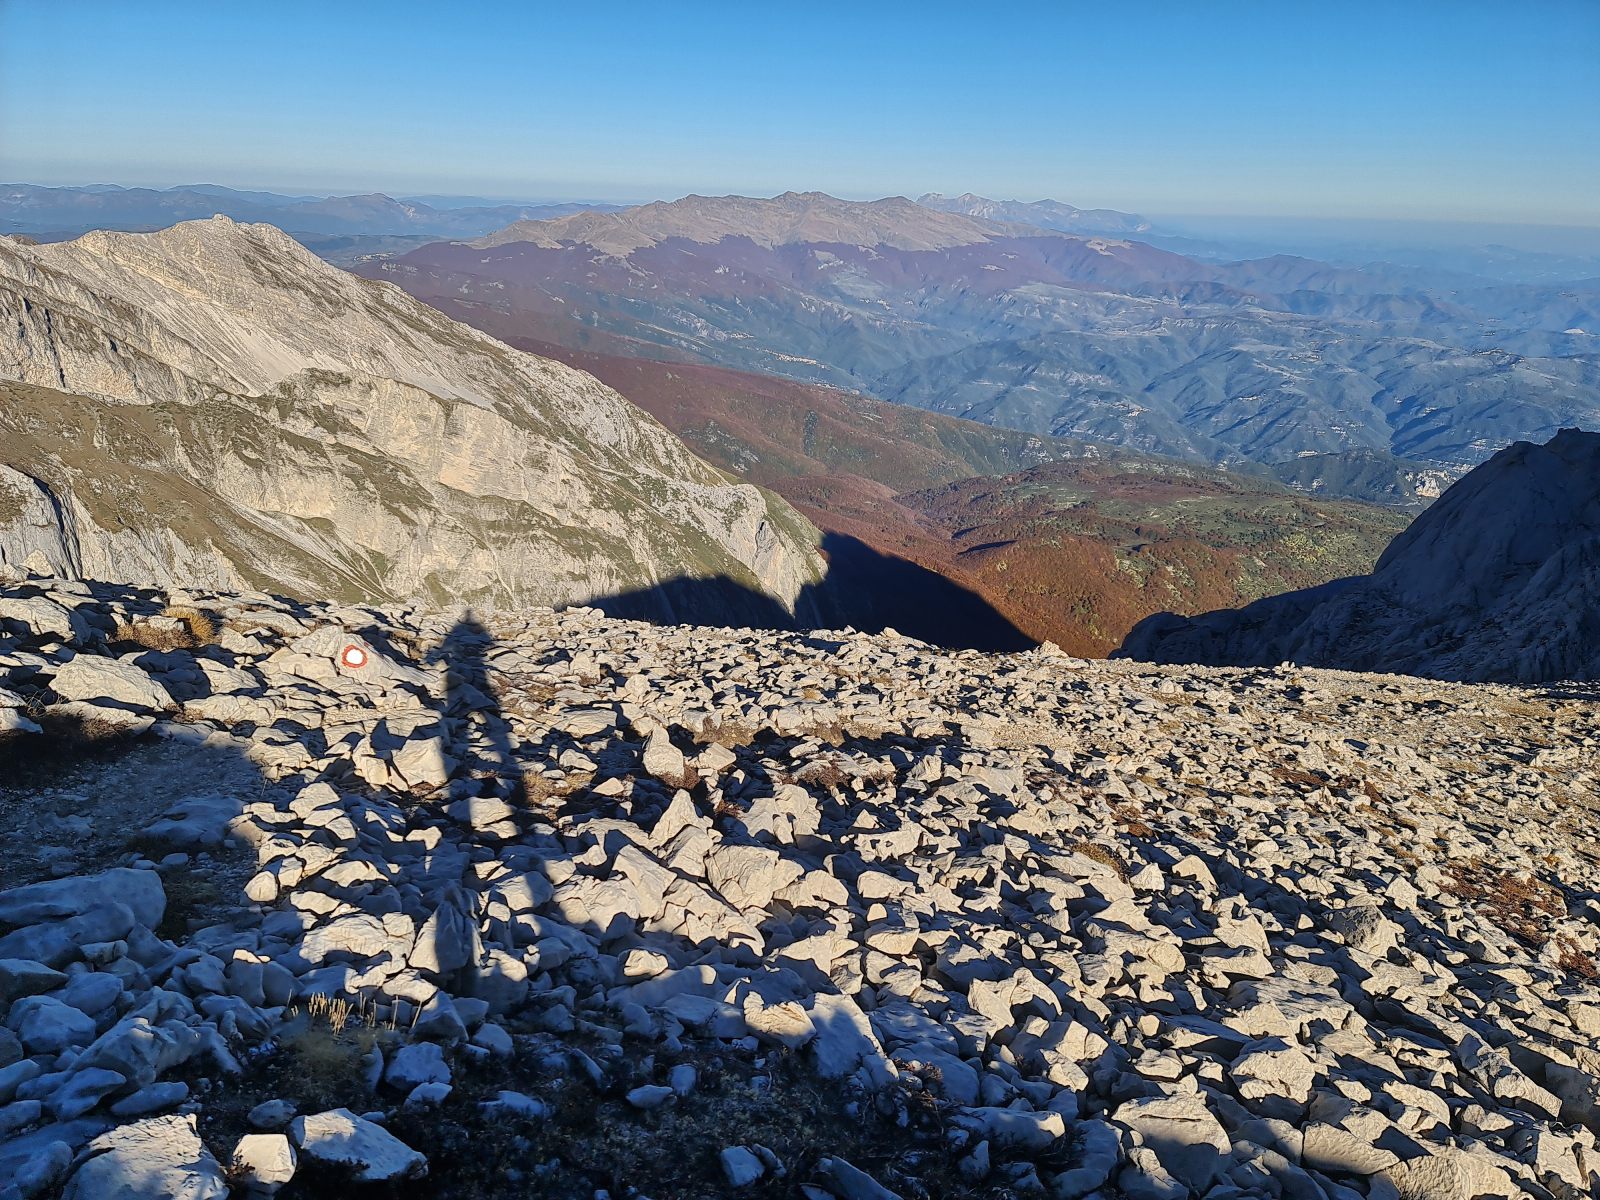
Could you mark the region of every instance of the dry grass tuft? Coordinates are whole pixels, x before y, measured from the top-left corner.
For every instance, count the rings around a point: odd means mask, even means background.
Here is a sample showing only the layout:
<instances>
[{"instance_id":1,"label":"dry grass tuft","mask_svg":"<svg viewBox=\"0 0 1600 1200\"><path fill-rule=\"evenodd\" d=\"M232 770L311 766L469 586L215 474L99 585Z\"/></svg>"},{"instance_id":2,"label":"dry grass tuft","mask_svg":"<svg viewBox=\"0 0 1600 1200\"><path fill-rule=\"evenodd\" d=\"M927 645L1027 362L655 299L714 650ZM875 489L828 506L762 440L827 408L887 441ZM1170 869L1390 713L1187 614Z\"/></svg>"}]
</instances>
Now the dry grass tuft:
<instances>
[{"instance_id":1,"label":"dry grass tuft","mask_svg":"<svg viewBox=\"0 0 1600 1200\"><path fill-rule=\"evenodd\" d=\"M723 722L707 727L695 735L695 740L698 744L705 745L717 744L731 750L736 750L753 744L762 732L758 727L737 722Z\"/></svg>"},{"instance_id":2,"label":"dry grass tuft","mask_svg":"<svg viewBox=\"0 0 1600 1200\"><path fill-rule=\"evenodd\" d=\"M117 622L113 636L113 641L138 645L148 649L165 652L183 649L192 650L211 643L218 634L218 625L212 617L197 609L185 606L168 606L160 613L158 621L149 619L130 622Z\"/></svg>"},{"instance_id":3,"label":"dry grass tuft","mask_svg":"<svg viewBox=\"0 0 1600 1200\"><path fill-rule=\"evenodd\" d=\"M829 760L814 760L801 768L795 775L795 779L799 782L821 787L835 793L849 782L850 777L836 762Z\"/></svg>"},{"instance_id":4,"label":"dry grass tuft","mask_svg":"<svg viewBox=\"0 0 1600 1200\"><path fill-rule=\"evenodd\" d=\"M1600 966L1592 955L1584 952L1569 939L1559 939L1558 944L1560 952L1557 959L1557 966L1564 971L1588 983L1600 982Z\"/></svg>"},{"instance_id":5,"label":"dry grass tuft","mask_svg":"<svg viewBox=\"0 0 1600 1200\"><path fill-rule=\"evenodd\" d=\"M1329 781L1322 775L1299 768L1280 765L1272 768L1270 773L1273 778L1281 782L1314 790L1325 787Z\"/></svg>"},{"instance_id":6,"label":"dry grass tuft","mask_svg":"<svg viewBox=\"0 0 1600 1200\"><path fill-rule=\"evenodd\" d=\"M1447 892L1476 907L1491 923L1529 948L1539 949L1549 941L1554 919L1567 915L1563 894L1555 886L1530 876L1524 877L1488 866L1479 858L1465 864L1453 864L1450 869L1451 880L1444 886Z\"/></svg>"},{"instance_id":7,"label":"dry grass tuft","mask_svg":"<svg viewBox=\"0 0 1600 1200\"><path fill-rule=\"evenodd\" d=\"M36 712L28 709L23 711L39 725L49 740L61 746L90 746L127 740L137 735L129 726L99 717L67 716L46 707Z\"/></svg>"},{"instance_id":8,"label":"dry grass tuft","mask_svg":"<svg viewBox=\"0 0 1600 1200\"><path fill-rule=\"evenodd\" d=\"M1128 865L1124 859L1112 849L1100 843L1084 840L1078 840L1070 845L1069 851L1108 867L1123 881L1128 881L1131 873Z\"/></svg>"},{"instance_id":9,"label":"dry grass tuft","mask_svg":"<svg viewBox=\"0 0 1600 1200\"><path fill-rule=\"evenodd\" d=\"M308 1012L313 1019L322 1018L335 1034L342 1032L356 1011L355 1006L342 997L330 997L325 994L318 993L311 996L307 1006Z\"/></svg>"},{"instance_id":10,"label":"dry grass tuft","mask_svg":"<svg viewBox=\"0 0 1600 1200\"><path fill-rule=\"evenodd\" d=\"M1156 837L1156 829L1143 819L1143 811L1138 805L1126 802L1112 806L1112 813L1128 836L1144 840L1150 840Z\"/></svg>"},{"instance_id":11,"label":"dry grass tuft","mask_svg":"<svg viewBox=\"0 0 1600 1200\"><path fill-rule=\"evenodd\" d=\"M522 798L529 807L541 809L562 798L567 794L566 790L537 768L529 767L522 772L520 783Z\"/></svg>"},{"instance_id":12,"label":"dry grass tuft","mask_svg":"<svg viewBox=\"0 0 1600 1200\"><path fill-rule=\"evenodd\" d=\"M198 646L211 643L217 636L219 629L215 619L200 610L185 606L168 606L161 612L163 617L180 620Z\"/></svg>"},{"instance_id":13,"label":"dry grass tuft","mask_svg":"<svg viewBox=\"0 0 1600 1200\"><path fill-rule=\"evenodd\" d=\"M313 1022L285 1036L281 1044L288 1057L288 1069L296 1084L296 1098L305 1107L332 1107L347 1103L352 1089L352 1082L361 1078L363 1056L377 1037L373 1030L359 1030L353 1038L322 1023Z\"/></svg>"}]
</instances>

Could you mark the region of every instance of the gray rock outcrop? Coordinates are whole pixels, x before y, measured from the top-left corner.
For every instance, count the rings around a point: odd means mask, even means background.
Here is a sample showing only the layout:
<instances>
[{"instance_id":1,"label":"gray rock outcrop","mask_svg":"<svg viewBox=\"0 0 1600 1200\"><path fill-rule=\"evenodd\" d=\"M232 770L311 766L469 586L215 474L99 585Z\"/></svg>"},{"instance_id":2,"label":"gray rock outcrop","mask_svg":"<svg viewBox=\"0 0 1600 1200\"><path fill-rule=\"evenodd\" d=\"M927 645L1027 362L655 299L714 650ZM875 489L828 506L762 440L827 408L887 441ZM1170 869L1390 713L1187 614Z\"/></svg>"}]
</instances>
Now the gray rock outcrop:
<instances>
[{"instance_id":1,"label":"gray rock outcrop","mask_svg":"<svg viewBox=\"0 0 1600 1200\"><path fill-rule=\"evenodd\" d=\"M1154 662L1254 666L1291 662L1307 666L1402 673L1449 680L1533 683L1600 679L1600 433L1564 430L1544 446L1516 442L1461 479L1389 546L1371 574L1265 599L1242 609L1217 611L1187 619L1167 612L1147 618L1132 631L1114 656Z\"/></svg>"}]
</instances>

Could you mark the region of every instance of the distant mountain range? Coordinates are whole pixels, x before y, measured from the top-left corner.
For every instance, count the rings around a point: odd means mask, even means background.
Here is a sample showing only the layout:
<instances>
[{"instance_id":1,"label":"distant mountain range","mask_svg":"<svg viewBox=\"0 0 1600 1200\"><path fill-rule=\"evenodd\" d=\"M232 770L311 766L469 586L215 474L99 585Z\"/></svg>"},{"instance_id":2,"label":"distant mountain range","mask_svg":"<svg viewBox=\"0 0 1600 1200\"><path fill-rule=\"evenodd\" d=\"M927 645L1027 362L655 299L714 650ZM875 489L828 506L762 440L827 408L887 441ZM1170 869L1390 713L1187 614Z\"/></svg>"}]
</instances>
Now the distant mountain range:
<instances>
[{"instance_id":1,"label":"distant mountain range","mask_svg":"<svg viewBox=\"0 0 1600 1200\"><path fill-rule=\"evenodd\" d=\"M1600 227L1563 227L1416 221L1348 220L1205 216L1167 218L1139 236L1154 245L1204 260L1225 262L1288 253L1348 267L1385 270L1399 266L1433 280L1433 286L1449 286L1452 279L1551 286L1600 277Z\"/></svg>"},{"instance_id":2,"label":"distant mountain range","mask_svg":"<svg viewBox=\"0 0 1600 1200\"><path fill-rule=\"evenodd\" d=\"M0 246L21 323L4 407L13 493L65 498L64 518L28 500L8 536L116 574L182 570L212 579L348 596L635 597L646 612L767 622L799 605L949 643L1000 647L1048 638L1079 654L1105 653L1151 612L1225 609L1366 570L1415 511L1501 443L1554 426L1600 423L1600 366L1591 345L1600 286L1504 286L1395 268L1355 270L1286 255L1218 265L1122 238L1066 232L893 198L867 203L789 192L776 198L714 197L516 221L477 239L416 244L417 233L319 235L323 251L525 351L581 366L653 414L695 451L664 449L657 484L608 473L584 431L622 421L569 398L550 401L577 418L492 438L516 461L532 464L545 438L567 439L586 499L498 482L463 497L429 465L409 389L448 399L463 431L485 419L458 401L494 374L492 410L520 403L514 352L476 335L333 272L269 229L204 220L143 239L96 235L65 246ZM178 549L149 522L106 527L94 480L115 478L136 512L161 513ZM721 491L713 504L662 500L677 488L732 487L714 468L781 494ZM577 529L572 560L503 559L504 547L550 538L564 548ZM339 519L282 502L324 476L356 490L317 491ZM195 387L216 389L214 430L183 405ZM694 598L662 586L677 577L729 581ZM407 522L428 528L426 562L405 551ZM279 217L333 202L274 196ZM156 421L104 406L106 399L147 404ZM657 515L638 527L617 518L638 502ZM321 428L335 439L315 448L296 440ZM180 515L212 509L202 527Z\"/></svg>"},{"instance_id":3,"label":"distant mountain range","mask_svg":"<svg viewBox=\"0 0 1600 1200\"><path fill-rule=\"evenodd\" d=\"M639 409L589 375L508 347L389 287L332 268L275 228L216 217L149 234L92 233L74 241L29 247L0 238L0 564L40 559L55 573L166 587L256 588L351 602L429 601L492 608L593 602L654 619L765 624L799 610L808 624L824 569L815 529L779 498L722 474Z\"/></svg>"},{"instance_id":4,"label":"distant mountain range","mask_svg":"<svg viewBox=\"0 0 1600 1200\"><path fill-rule=\"evenodd\" d=\"M1549 437L1562 426L1600 424L1600 282L1545 287L1499 284L1396 267L1352 269L1285 255L1230 263L1203 262L1123 238L1081 236L930 208L899 198L860 204L808 192L769 199L693 197L616 212L520 222L473 244L437 244L361 262L356 269L434 303L460 302L498 315L497 330L578 349L682 359L818 383L1024 432L1097 441L1214 465L1259 465L1301 483L1298 459L1356 453L1415 477L1424 495L1513 439ZM1334 495L1346 478L1368 495L1366 472L1339 470L1315 474L1306 485Z\"/></svg>"},{"instance_id":5,"label":"distant mountain range","mask_svg":"<svg viewBox=\"0 0 1600 1200\"><path fill-rule=\"evenodd\" d=\"M1018 649L1046 637L1079 654L1102 654L1153 610L1247 602L1269 592L1365 568L1405 516L1385 509L1307 501L1276 486L1094 446L996 428L779 379L521 342L524 354L395 290L331 268L275 228L216 217L148 234L92 233L74 241L31 246L0 238L0 355L0 565L42 564L55 573L168 587L246 587L354 602L435 601L497 607L593 602L619 613L688 622L884 626L948 644Z\"/></svg>"},{"instance_id":6,"label":"distant mountain range","mask_svg":"<svg viewBox=\"0 0 1600 1200\"><path fill-rule=\"evenodd\" d=\"M283 195L259 191L240 191L205 183L162 190L113 186L49 188L26 184L0 184L0 233L22 233L40 240L60 240L98 229L137 231L160 229L178 222L224 215L241 222L266 222L293 234L332 235L408 235L447 238L473 238L523 219L558 217L590 207L577 204L509 205L436 207L419 200L400 200L381 194L316 197Z\"/></svg>"},{"instance_id":7,"label":"distant mountain range","mask_svg":"<svg viewBox=\"0 0 1600 1200\"><path fill-rule=\"evenodd\" d=\"M954 198L935 193L927 193L917 198L917 204L943 212L957 213L988 220L1033 226L1044 229L1083 234L1135 235L1151 232L1152 224L1142 216L1105 209L1082 209L1051 199L1029 202L992 200L969 192Z\"/></svg>"},{"instance_id":8,"label":"distant mountain range","mask_svg":"<svg viewBox=\"0 0 1600 1200\"><path fill-rule=\"evenodd\" d=\"M931 251L984 243L1001 237L1032 232L1027 227L1008 228L992 220L959 213L941 213L898 196L867 202L843 201L819 192L788 192L769 199L736 196L708 197L693 195L671 202L658 202L606 213L585 212L563 217L519 221L473 243L473 248L493 248L523 242L546 250L581 245L618 259L671 242L716 245L725 240L746 241L767 251L789 246L838 244L909 251Z\"/></svg>"},{"instance_id":9,"label":"distant mountain range","mask_svg":"<svg viewBox=\"0 0 1600 1200\"><path fill-rule=\"evenodd\" d=\"M1305 666L1411 674L1454 680L1526 683L1600 679L1600 434L1565 429L1543 446L1522 442L1506 448L1457 483L1388 547L1371 573L1263 600L1244 609L1212 612L1189 620L1162 613L1139 624L1118 654L1154 662L1263 666L1289 661Z\"/></svg>"}]
</instances>

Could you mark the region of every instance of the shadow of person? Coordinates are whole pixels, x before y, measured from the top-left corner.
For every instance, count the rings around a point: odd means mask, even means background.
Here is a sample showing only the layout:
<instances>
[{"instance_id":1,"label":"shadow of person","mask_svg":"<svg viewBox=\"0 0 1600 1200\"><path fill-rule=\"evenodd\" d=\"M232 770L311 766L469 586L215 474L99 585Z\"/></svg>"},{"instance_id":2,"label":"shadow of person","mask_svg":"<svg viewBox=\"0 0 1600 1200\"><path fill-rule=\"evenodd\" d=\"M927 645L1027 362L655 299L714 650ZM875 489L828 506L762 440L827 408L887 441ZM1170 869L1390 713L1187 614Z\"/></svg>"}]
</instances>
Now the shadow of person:
<instances>
[{"instance_id":1,"label":"shadow of person","mask_svg":"<svg viewBox=\"0 0 1600 1200\"><path fill-rule=\"evenodd\" d=\"M442 662L446 667L446 692L441 715L450 727L452 745L461 760L450 785L452 798L491 796L520 807L527 805L527 790L523 768L519 764L509 723L501 711L487 659L496 639L470 610L458 620L436 650L430 652L426 660L430 665Z\"/></svg>"}]
</instances>

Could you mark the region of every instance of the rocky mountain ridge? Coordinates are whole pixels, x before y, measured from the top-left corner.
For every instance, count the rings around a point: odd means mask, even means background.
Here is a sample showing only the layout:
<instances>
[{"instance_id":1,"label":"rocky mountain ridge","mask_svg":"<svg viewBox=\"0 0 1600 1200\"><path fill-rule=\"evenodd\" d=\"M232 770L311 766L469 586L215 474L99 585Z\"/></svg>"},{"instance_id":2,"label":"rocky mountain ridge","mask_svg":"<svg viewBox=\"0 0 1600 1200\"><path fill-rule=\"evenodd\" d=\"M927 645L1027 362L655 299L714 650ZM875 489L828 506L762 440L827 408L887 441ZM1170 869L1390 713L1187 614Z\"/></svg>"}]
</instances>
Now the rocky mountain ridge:
<instances>
[{"instance_id":1,"label":"rocky mountain ridge","mask_svg":"<svg viewBox=\"0 0 1600 1200\"><path fill-rule=\"evenodd\" d=\"M508 604L634 597L639 611L670 618L747 616L751 600L789 611L822 575L816 531L779 499L728 479L626 400L582 372L513 349L387 287L331 268L271 225L241 226L221 217L143 235L95 232L72 242L29 247L0 239L0 346L1 426L0 561L15 563L37 552L56 569L150 583L288 588L305 595L374 600L454 597ZM712 581L686 609L681 582Z\"/></svg>"},{"instance_id":2,"label":"rocky mountain ridge","mask_svg":"<svg viewBox=\"0 0 1600 1200\"><path fill-rule=\"evenodd\" d=\"M805 244L839 244L915 251L945 249L1037 230L957 213L942 213L899 196L867 202L844 201L820 192L788 192L769 198L735 196L705 197L696 195L605 213L577 213L548 220L520 221L471 243L475 247L487 249L523 241L545 249L576 243L616 258L675 239L698 244L714 244L726 238L746 239L763 248Z\"/></svg>"},{"instance_id":3,"label":"rocky mountain ridge","mask_svg":"<svg viewBox=\"0 0 1600 1200\"><path fill-rule=\"evenodd\" d=\"M1392 670L1444 679L1525 682L1600 679L1600 433L1564 429L1543 447L1519 441L1460 479L1389 545L1370 574L1262 600L1248 607L1183 619L1165 613L1147 619L1131 633L1118 654L1151 661L1260 665L1288 661L1353 670Z\"/></svg>"},{"instance_id":4,"label":"rocky mountain ridge","mask_svg":"<svg viewBox=\"0 0 1600 1200\"><path fill-rule=\"evenodd\" d=\"M824 1198L1097 1196L1454 1200L1517 1196L1577 1200L1600 1186L1600 864L1594 843L1600 727L1593 695L1295 669L1245 671L1076 661L1048 647L1015 657L942 653L899 637L675 629L610 620L588 609L485 615L303 604L262 595L162 594L39 578L0 591L0 717L25 770L0 774L0 825L14 850L0 866L0 1188L7 1197L184 1194L346 1195L354 1178L442 1198L640 1194ZM69 736L116 729L155 735L89 750Z\"/></svg>"}]
</instances>

